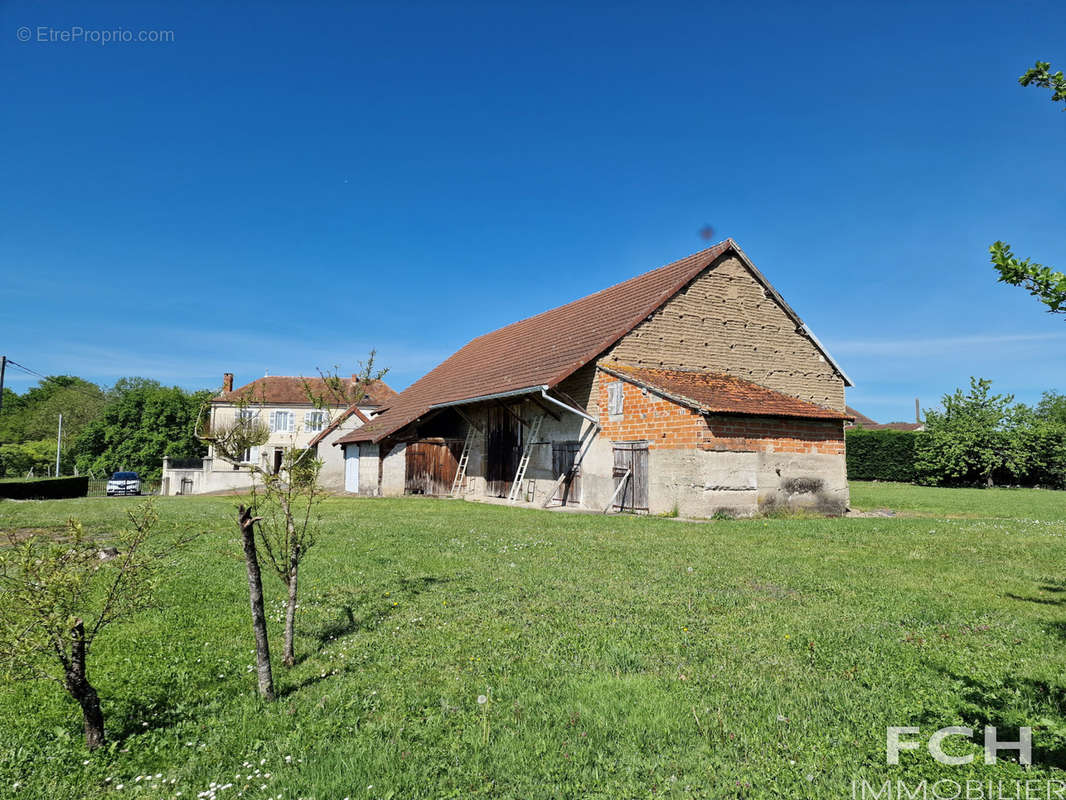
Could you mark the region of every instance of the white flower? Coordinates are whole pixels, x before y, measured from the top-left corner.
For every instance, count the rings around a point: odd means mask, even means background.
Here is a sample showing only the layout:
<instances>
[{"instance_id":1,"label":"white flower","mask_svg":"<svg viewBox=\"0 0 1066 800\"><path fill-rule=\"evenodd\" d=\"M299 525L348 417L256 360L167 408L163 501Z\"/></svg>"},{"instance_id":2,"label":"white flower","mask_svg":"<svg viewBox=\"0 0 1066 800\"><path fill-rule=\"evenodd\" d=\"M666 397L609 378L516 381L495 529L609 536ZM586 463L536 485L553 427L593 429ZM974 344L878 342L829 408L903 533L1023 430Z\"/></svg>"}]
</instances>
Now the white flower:
<instances>
[{"instance_id":1,"label":"white flower","mask_svg":"<svg viewBox=\"0 0 1066 800\"><path fill-rule=\"evenodd\" d=\"M487 697L484 695L479 695L477 699L478 705L483 705L488 702L487 701Z\"/></svg>"}]
</instances>

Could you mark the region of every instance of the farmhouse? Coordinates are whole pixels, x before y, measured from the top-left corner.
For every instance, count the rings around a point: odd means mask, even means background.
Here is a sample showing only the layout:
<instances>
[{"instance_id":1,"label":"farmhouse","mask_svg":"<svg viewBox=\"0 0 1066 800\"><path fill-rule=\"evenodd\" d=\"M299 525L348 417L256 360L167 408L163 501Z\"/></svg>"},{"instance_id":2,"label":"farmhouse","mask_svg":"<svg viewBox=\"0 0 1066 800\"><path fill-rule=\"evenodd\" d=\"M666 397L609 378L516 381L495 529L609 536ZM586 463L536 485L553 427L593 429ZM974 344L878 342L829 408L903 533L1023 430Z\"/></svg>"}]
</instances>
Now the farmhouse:
<instances>
[{"instance_id":1,"label":"farmhouse","mask_svg":"<svg viewBox=\"0 0 1066 800\"><path fill-rule=\"evenodd\" d=\"M251 464L276 472L282 465L284 452L289 448L313 449L322 461L321 480L324 488L342 490L344 483L344 462L340 451L330 446L333 442L367 422L386 404L391 403L398 394L382 381L375 381L354 404L348 402L334 386L328 385L321 377L283 376L266 376L234 389L232 373L224 373L221 393L210 401L210 428L231 423L239 413L262 419L271 432L268 441L245 452L241 463L234 464L216 456L211 446L206 458L187 463L164 459L162 493L167 494L195 494L219 491L248 489L252 484ZM321 401L313 404L312 397Z\"/></svg>"},{"instance_id":2,"label":"farmhouse","mask_svg":"<svg viewBox=\"0 0 1066 800\"><path fill-rule=\"evenodd\" d=\"M392 400L379 416L335 440L346 456L346 490L363 494L453 494L472 498L504 498L518 502L706 517L720 511L743 514L783 507L808 507L832 513L842 512L848 503L844 453L845 389L851 382L802 321L731 239L708 249L586 297L476 338Z\"/></svg>"}]
</instances>

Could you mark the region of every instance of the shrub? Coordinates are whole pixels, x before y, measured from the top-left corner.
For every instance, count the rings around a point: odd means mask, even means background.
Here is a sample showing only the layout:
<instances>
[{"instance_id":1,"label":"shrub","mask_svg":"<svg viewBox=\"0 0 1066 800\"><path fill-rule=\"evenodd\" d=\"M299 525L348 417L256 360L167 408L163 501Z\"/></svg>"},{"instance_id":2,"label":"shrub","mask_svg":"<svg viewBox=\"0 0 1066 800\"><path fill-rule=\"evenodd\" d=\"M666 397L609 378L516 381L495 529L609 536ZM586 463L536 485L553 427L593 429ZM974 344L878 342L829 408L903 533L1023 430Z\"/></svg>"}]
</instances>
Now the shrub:
<instances>
[{"instance_id":1,"label":"shrub","mask_svg":"<svg viewBox=\"0 0 1066 800\"><path fill-rule=\"evenodd\" d=\"M1013 403L1013 396L990 394L990 381L972 378L969 393L958 390L942 399L943 411L932 410L926 411L926 430L917 441L915 465L917 482L945 486L1035 485L1060 489L1066 483L1066 427L1060 417L1061 397L1048 392L1037 408Z\"/></svg>"},{"instance_id":2,"label":"shrub","mask_svg":"<svg viewBox=\"0 0 1066 800\"><path fill-rule=\"evenodd\" d=\"M918 434L914 432L889 430L870 430L855 428L846 433L846 457L848 477L857 480L877 480L911 482L915 476L915 453Z\"/></svg>"}]
</instances>

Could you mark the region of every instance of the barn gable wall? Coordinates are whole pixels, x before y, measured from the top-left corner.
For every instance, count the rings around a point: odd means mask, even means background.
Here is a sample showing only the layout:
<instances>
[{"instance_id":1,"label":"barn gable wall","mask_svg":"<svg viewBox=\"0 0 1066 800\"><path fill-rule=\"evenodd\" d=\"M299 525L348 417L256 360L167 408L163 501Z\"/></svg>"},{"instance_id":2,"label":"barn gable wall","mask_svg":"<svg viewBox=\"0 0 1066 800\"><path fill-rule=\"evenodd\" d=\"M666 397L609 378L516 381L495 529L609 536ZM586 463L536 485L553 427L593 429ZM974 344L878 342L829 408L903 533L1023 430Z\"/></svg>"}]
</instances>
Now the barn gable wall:
<instances>
[{"instance_id":1,"label":"barn gable wall","mask_svg":"<svg viewBox=\"0 0 1066 800\"><path fill-rule=\"evenodd\" d=\"M844 381L808 337L796 331L796 324L735 255L724 256L693 280L688 286L608 350L605 360L642 367L718 372L738 377L818 405L844 411Z\"/></svg>"}]
</instances>

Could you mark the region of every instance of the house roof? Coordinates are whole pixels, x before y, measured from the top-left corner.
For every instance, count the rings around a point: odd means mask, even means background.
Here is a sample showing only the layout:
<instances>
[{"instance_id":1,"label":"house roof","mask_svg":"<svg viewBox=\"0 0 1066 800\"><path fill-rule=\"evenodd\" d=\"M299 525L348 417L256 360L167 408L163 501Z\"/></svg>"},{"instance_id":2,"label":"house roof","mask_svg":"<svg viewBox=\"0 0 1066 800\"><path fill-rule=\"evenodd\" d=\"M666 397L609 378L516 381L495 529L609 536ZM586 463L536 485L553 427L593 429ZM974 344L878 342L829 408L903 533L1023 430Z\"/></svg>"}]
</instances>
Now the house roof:
<instances>
[{"instance_id":1,"label":"house roof","mask_svg":"<svg viewBox=\"0 0 1066 800\"><path fill-rule=\"evenodd\" d=\"M846 406L846 410L849 415L854 418L855 424L865 427L875 426L878 425L875 421L850 406Z\"/></svg>"},{"instance_id":2,"label":"house roof","mask_svg":"<svg viewBox=\"0 0 1066 800\"><path fill-rule=\"evenodd\" d=\"M836 410L822 407L769 389L758 384L729 375L708 372L642 368L613 363L601 365L604 372L652 391L680 404L703 412L832 420L845 420L851 417Z\"/></svg>"},{"instance_id":3,"label":"house roof","mask_svg":"<svg viewBox=\"0 0 1066 800\"><path fill-rule=\"evenodd\" d=\"M308 447L314 447L322 441L330 434L334 431L346 420L354 415L364 424L368 422L370 418L368 417L359 409L357 404L353 404L342 412L325 428L314 437L310 442Z\"/></svg>"},{"instance_id":4,"label":"house roof","mask_svg":"<svg viewBox=\"0 0 1066 800\"><path fill-rule=\"evenodd\" d=\"M580 299L520 321L474 339L399 395L384 412L367 424L338 440L338 444L362 441L378 441L423 416L432 406L542 386L552 388L603 352L680 291L713 262L728 251L736 254L848 383L847 376L817 342L799 318L731 239L727 240L685 258Z\"/></svg>"},{"instance_id":5,"label":"house roof","mask_svg":"<svg viewBox=\"0 0 1066 800\"><path fill-rule=\"evenodd\" d=\"M330 400L334 399L335 391L320 377L286 376L267 376L256 380L228 392L223 392L211 400L212 403L233 403L243 400L254 403L298 405L310 405L308 389L316 396ZM399 395L381 380L372 382L367 388L366 394L357 404L362 407L389 405ZM337 402L327 402L332 406L347 406L348 400L336 397Z\"/></svg>"},{"instance_id":6,"label":"house roof","mask_svg":"<svg viewBox=\"0 0 1066 800\"><path fill-rule=\"evenodd\" d=\"M872 419L862 414L849 406L847 409L848 414L854 418L854 423L856 427L861 427L868 430L882 430L915 431L924 430L924 424L917 422L904 422L900 421L885 423L878 423Z\"/></svg>"}]
</instances>

